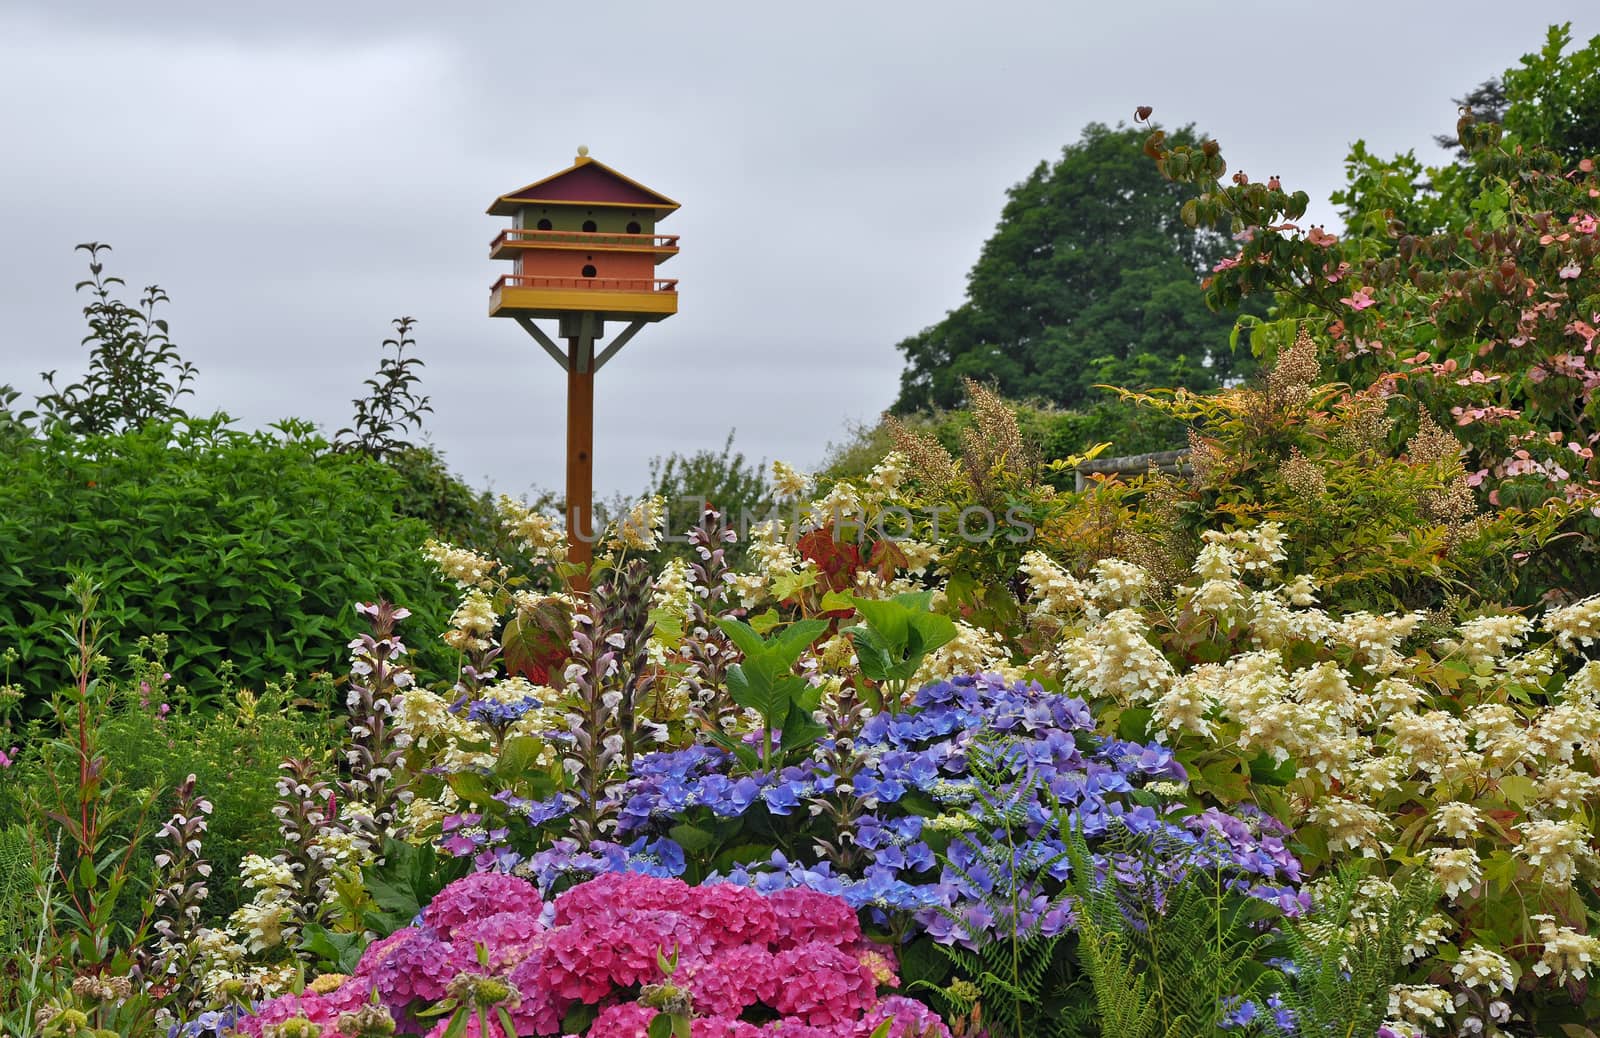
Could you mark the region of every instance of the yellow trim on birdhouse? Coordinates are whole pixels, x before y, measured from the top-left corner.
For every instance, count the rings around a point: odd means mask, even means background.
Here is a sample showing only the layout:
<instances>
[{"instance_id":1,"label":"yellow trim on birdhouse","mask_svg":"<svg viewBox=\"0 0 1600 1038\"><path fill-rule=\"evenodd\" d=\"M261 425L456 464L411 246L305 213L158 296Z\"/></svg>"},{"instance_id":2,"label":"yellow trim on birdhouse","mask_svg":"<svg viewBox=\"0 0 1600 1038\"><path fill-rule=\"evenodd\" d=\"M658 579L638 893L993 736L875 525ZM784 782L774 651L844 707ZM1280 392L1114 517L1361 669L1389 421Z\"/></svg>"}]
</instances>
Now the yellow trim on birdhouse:
<instances>
[{"instance_id":1,"label":"yellow trim on birdhouse","mask_svg":"<svg viewBox=\"0 0 1600 1038\"><path fill-rule=\"evenodd\" d=\"M680 204L592 157L580 155L571 166L497 198L487 211L491 215L514 215L517 209L530 205L575 205L646 209L670 212L680 208ZM526 198L518 197L587 165L592 165L660 201L653 203L590 202L575 200Z\"/></svg>"}]
</instances>

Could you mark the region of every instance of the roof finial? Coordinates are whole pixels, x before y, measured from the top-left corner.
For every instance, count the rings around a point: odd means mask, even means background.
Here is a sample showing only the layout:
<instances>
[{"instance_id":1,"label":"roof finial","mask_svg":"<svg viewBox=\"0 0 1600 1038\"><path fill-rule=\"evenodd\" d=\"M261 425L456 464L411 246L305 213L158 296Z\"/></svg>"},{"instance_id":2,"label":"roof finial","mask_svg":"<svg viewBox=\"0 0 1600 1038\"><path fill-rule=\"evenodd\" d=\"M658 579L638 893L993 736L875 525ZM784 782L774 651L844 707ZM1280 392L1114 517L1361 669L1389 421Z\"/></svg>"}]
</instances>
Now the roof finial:
<instances>
[{"instance_id":1,"label":"roof finial","mask_svg":"<svg viewBox=\"0 0 1600 1038\"><path fill-rule=\"evenodd\" d=\"M589 154L589 148L585 145L579 145L577 149L577 158L581 160L587 158Z\"/></svg>"}]
</instances>

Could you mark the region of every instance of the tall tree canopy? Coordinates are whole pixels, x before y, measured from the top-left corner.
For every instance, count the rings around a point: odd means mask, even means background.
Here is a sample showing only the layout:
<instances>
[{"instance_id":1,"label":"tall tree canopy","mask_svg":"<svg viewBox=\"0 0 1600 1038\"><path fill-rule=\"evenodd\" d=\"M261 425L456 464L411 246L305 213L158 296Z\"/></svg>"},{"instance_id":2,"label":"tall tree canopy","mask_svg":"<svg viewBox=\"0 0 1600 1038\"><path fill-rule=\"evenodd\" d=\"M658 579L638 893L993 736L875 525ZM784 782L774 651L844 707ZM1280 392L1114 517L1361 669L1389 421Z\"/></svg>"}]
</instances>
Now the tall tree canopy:
<instances>
[{"instance_id":1,"label":"tall tree canopy","mask_svg":"<svg viewBox=\"0 0 1600 1038\"><path fill-rule=\"evenodd\" d=\"M962 401L964 376L996 385L1003 395L1077 407L1099 398L1097 383L1142 388L1160 385L1213 387L1249 360L1228 351L1233 317L1210 311L1196 282L1235 247L1223 234L1187 227L1178 215L1181 204L1195 194L1193 186L1164 180L1141 153L1142 130L1091 123L1055 164L1041 162L1023 182L1010 189L1000 222L969 275L967 299L943 320L898 344L907 361L894 411L956 406ZM1170 135L1172 140L1196 141L1192 126Z\"/></svg>"}]
</instances>

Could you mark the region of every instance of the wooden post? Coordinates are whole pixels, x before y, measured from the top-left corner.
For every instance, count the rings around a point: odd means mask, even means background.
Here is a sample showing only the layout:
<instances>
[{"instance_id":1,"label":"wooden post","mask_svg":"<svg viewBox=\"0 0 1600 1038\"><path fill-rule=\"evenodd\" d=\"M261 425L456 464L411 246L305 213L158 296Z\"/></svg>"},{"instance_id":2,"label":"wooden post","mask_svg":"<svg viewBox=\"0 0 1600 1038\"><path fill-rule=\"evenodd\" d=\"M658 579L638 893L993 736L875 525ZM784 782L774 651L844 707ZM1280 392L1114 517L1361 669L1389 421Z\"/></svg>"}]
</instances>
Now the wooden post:
<instances>
[{"instance_id":1,"label":"wooden post","mask_svg":"<svg viewBox=\"0 0 1600 1038\"><path fill-rule=\"evenodd\" d=\"M566 504L570 562L587 567L592 559L596 533L593 513L594 342L600 333L593 315L585 314L567 330L568 368ZM576 582L580 590L587 589L587 579L581 576Z\"/></svg>"}]
</instances>

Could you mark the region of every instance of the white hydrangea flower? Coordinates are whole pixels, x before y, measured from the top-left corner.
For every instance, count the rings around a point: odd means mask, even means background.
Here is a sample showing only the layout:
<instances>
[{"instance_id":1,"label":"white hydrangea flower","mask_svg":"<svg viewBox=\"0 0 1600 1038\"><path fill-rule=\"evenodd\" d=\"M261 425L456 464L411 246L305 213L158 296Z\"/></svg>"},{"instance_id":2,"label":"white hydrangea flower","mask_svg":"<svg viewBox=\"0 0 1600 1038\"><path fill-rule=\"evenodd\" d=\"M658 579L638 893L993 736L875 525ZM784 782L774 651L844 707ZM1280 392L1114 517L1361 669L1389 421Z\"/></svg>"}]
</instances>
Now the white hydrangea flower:
<instances>
[{"instance_id":1,"label":"white hydrangea flower","mask_svg":"<svg viewBox=\"0 0 1600 1038\"><path fill-rule=\"evenodd\" d=\"M1090 605L1088 592L1082 583L1039 551L1035 550L1024 554L1019 570L1028 580L1031 590L1031 597L1039 601L1035 613L1056 616L1073 616L1084 612Z\"/></svg>"},{"instance_id":2,"label":"white hydrangea flower","mask_svg":"<svg viewBox=\"0 0 1600 1038\"><path fill-rule=\"evenodd\" d=\"M1404 951L1404 960L1409 963L1430 956L1433 948L1443 942L1446 936L1453 931L1455 925L1449 917L1436 913L1423 920L1419 925L1417 930L1408 941Z\"/></svg>"},{"instance_id":3,"label":"white hydrangea flower","mask_svg":"<svg viewBox=\"0 0 1600 1038\"><path fill-rule=\"evenodd\" d=\"M1130 607L1139 605L1150 584L1149 574L1140 566L1120 559L1108 558L1096 562L1091 570L1095 578L1090 594L1095 601L1104 608Z\"/></svg>"},{"instance_id":4,"label":"white hydrangea flower","mask_svg":"<svg viewBox=\"0 0 1600 1038\"><path fill-rule=\"evenodd\" d=\"M1510 962L1502 954L1481 945L1475 944L1463 949L1457 962L1452 968L1452 975L1467 988L1481 988L1492 994L1501 991L1510 991L1515 983L1514 973Z\"/></svg>"},{"instance_id":5,"label":"white hydrangea flower","mask_svg":"<svg viewBox=\"0 0 1600 1038\"><path fill-rule=\"evenodd\" d=\"M1531 916L1530 920L1540 924L1540 938L1544 943L1540 961L1532 966L1532 972L1541 977L1554 975L1557 983L1566 983L1569 979L1582 981L1593 972L1592 966L1600 956L1600 939L1566 926L1558 925L1554 916L1542 914Z\"/></svg>"},{"instance_id":6,"label":"white hydrangea flower","mask_svg":"<svg viewBox=\"0 0 1600 1038\"><path fill-rule=\"evenodd\" d=\"M1458 717L1441 710L1434 710L1423 714L1401 713L1390 716L1384 724L1393 735L1389 750L1407 759L1417 768L1437 778L1449 767L1468 753L1468 728Z\"/></svg>"},{"instance_id":7,"label":"white hydrangea flower","mask_svg":"<svg viewBox=\"0 0 1600 1038\"><path fill-rule=\"evenodd\" d=\"M1387 1012L1389 1016L1417 1025L1443 1027L1453 1006L1453 1001L1448 991L1435 985L1395 985L1390 992Z\"/></svg>"},{"instance_id":8,"label":"white hydrangea flower","mask_svg":"<svg viewBox=\"0 0 1600 1038\"><path fill-rule=\"evenodd\" d=\"M497 500L497 511L503 528L534 556L554 561L566 558L567 550L566 534L560 520L532 509L524 503L503 494Z\"/></svg>"},{"instance_id":9,"label":"white hydrangea flower","mask_svg":"<svg viewBox=\"0 0 1600 1038\"><path fill-rule=\"evenodd\" d=\"M1588 647L1600 639L1600 595L1594 595L1567 606L1547 611L1543 620L1544 629L1553 634L1558 645L1570 653L1581 647Z\"/></svg>"},{"instance_id":10,"label":"white hydrangea flower","mask_svg":"<svg viewBox=\"0 0 1600 1038\"><path fill-rule=\"evenodd\" d=\"M1435 813L1434 825L1440 834L1457 839L1475 839L1483 827L1483 814L1479 809L1468 803L1453 801L1439 805Z\"/></svg>"},{"instance_id":11,"label":"white hydrangea flower","mask_svg":"<svg viewBox=\"0 0 1600 1038\"><path fill-rule=\"evenodd\" d=\"M653 551L659 544L663 531L666 509L664 499L659 495L650 495L636 502L626 514L614 522L606 547L617 550Z\"/></svg>"},{"instance_id":12,"label":"white hydrangea flower","mask_svg":"<svg viewBox=\"0 0 1600 1038\"><path fill-rule=\"evenodd\" d=\"M780 460L772 462L773 488L778 496L786 498L797 498L807 493L812 483L812 477L802 472L785 462Z\"/></svg>"},{"instance_id":13,"label":"white hydrangea flower","mask_svg":"<svg viewBox=\"0 0 1600 1038\"><path fill-rule=\"evenodd\" d=\"M1577 821L1570 820L1534 819L1517 826L1523 840L1513 849L1516 854L1542 870L1543 881L1558 887L1569 887L1576 874L1578 865L1591 859L1594 853L1588 842L1587 834Z\"/></svg>"},{"instance_id":14,"label":"white hydrangea flower","mask_svg":"<svg viewBox=\"0 0 1600 1038\"><path fill-rule=\"evenodd\" d=\"M1330 847L1358 850L1366 857L1377 857L1388 852L1392 847L1380 837L1388 832L1389 824L1388 816L1372 807L1344 797L1330 795L1315 804L1308 814L1309 820L1327 827Z\"/></svg>"},{"instance_id":15,"label":"white hydrangea flower","mask_svg":"<svg viewBox=\"0 0 1600 1038\"><path fill-rule=\"evenodd\" d=\"M1475 666L1487 666L1499 663L1511 650L1521 646L1534 625L1527 617L1512 615L1492 615L1473 618L1458 625L1458 638L1451 647L1460 653L1465 660Z\"/></svg>"},{"instance_id":16,"label":"white hydrangea flower","mask_svg":"<svg viewBox=\"0 0 1600 1038\"><path fill-rule=\"evenodd\" d=\"M460 651L480 651L487 649L498 625L498 619L489 596L479 588L471 588L450 618L451 629L442 636L445 643Z\"/></svg>"},{"instance_id":17,"label":"white hydrangea flower","mask_svg":"<svg viewBox=\"0 0 1600 1038\"><path fill-rule=\"evenodd\" d=\"M1447 899L1454 900L1480 882L1482 877L1478 856L1474 848L1430 848L1424 854Z\"/></svg>"},{"instance_id":18,"label":"white hydrangea flower","mask_svg":"<svg viewBox=\"0 0 1600 1038\"><path fill-rule=\"evenodd\" d=\"M1111 613L1083 634L1067 640L1060 649L1061 663L1071 685L1090 691L1093 696L1114 699L1121 703L1154 701L1176 676L1174 668L1157 647L1149 641L1143 615L1132 609L1121 609Z\"/></svg>"},{"instance_id":19,"label":"white hydrangea flower","mask_svg":"<svg viewBox=\"0 0 1600 1038\"><path fill-rule=\"evenodd\" d=\"M441 575L453 581L462 589L477 588L488 586L500 564L487 556L472 550L458 547L430 538L423 545L422 554L431 561Z\"/></svg>"}]
</instances>

